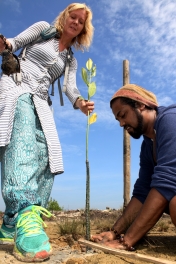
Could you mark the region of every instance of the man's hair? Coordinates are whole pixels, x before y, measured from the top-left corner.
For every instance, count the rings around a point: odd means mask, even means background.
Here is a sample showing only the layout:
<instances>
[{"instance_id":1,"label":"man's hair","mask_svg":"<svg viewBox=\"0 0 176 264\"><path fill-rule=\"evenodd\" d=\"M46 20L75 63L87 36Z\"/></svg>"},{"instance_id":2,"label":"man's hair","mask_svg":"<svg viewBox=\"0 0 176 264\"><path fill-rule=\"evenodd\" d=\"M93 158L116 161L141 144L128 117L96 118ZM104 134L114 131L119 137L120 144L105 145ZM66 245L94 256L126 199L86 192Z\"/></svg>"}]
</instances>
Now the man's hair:
<instances>
[{"instance_id":1,"label":"man's hair","mask_svg":"<svg viewBox=\"0 0 176 264\"><path fill-rule=\"evenodd\" d=\"M84 9L85 10L87 15L84 27L82 31L78 36L73 39L71 45L72 45L78 50L83 50L81 51L87 50L90 46L93 38L94 28L92 24L92 12L91 10L86 4L82 3L73 3L69 5L56 17L56 18L54 22L54 26L57 28L61 35L64 29L65 21L69 15L69 13L73 11L74 10L80 9Z\"/></svg>"}]
</instances>

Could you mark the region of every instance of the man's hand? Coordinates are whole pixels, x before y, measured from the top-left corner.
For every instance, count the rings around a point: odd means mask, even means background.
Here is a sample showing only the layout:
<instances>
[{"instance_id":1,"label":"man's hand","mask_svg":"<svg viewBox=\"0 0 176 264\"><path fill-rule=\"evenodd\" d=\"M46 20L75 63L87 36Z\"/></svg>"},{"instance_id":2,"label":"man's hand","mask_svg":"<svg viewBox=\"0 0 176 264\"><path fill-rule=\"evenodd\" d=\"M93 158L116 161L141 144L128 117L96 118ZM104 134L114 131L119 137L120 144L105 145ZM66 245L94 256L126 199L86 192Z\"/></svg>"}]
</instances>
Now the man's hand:
<instances>
[{"instance_id":1,"label":"man's hand","mask_svg":"<svg viewBox=\"0 0 176 264\"><path fill-rule=\"evenodd\" d=\"M91 241L98 243L104 243L110 241L112 241L116 239L115 233L113 231L109 231L107 232L103 232L99 234L95 235L92 235L91 237Z\"/></svg>"},{"instance_id":2,"label":"man's hand","mask_svg":"<svg viewBox=\"0 0 176 264\"><path fill-rule=\"evenodd\" d=\"M126 249L124 245L118 240L120 239L117 239L115 234L113 233L115 232L110 231L108 232L103 232L99 234L95 235L92 235L91 237L91 241L92 241L99 244L113 248L117 249L121 249L125 250Z\"/></svg>"},{"instance_id":3,"label":"man's hand","mask_svg":"<svg viewBox=\"0 0 176 264\"><path fill-rule=\"evenodd\" d=\"M137 199L133 197L126 208L122 215L122 216L119 217L115 223L112 228L118 232L118 234L124 234L126 229L131 225L140 211L142 207L142 203ZM108 232L104 232L96 235L92 235L91 238L92 241L106 246L118 249L126 249L126 247L121 243L119 241L114 231L110 231ZM129 244L130 247L133 245Z\"/></svg>"},{"instance_id":4,"label":"man's hand","mask_svg":"<svg viewBox=\"0 0 176 264\"><path fill-rule=\"evenodd\" d=\"M126 249L123 244L118 241L120 240L113 240L111 241L102 241L101 244L108 247L116 249L119 249L126 250Z\"/></svg>"},{"instance_id":5,"label":"man's hand","mask_svg":"<svg viewBox=\"0 0 176 264\"><path fill-rule=\"evenodd\" d=\"M78 98L75 104L85 115L88 115L88 111L90 113L92 113L94 109L94 103L93 101L89 101L83 100Z\"/></svg>"}]
</instances>

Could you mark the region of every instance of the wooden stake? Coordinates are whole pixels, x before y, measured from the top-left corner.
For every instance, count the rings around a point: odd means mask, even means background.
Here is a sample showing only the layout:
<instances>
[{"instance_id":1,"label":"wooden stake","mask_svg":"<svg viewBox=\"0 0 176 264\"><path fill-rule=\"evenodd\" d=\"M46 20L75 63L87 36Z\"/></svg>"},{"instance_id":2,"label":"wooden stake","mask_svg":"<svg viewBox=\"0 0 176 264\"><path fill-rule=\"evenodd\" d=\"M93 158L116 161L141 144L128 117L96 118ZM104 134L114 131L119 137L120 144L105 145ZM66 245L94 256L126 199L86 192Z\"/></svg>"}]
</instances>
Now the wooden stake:
<instances>
[{"instance_id":1,"label":"wooden stake","mask_svg":"<svg viewBox=\"0 0 176 264\"><path fill-rule=\"evenodd\" d=\"M134 259L148 262L156 264L175 264L176 262L174 261L170 261L165 259L157 258L150 256L145 255L123 250L110 248L110 247L103 246L99 244L82 239L80 239L77 241L81 244L101 250L106 253L114 255L122 256L127 258L131 258Z\"/></svg>"},{"instance_id":2,"label":"wooden stake","mask_svg":"<svg viewBox=\"0 0 176 264\"><path fill-rule=\"evenodd\" d=\"M123 133L123 156L124 174L124 203L123 208L125 209L130 200L130 136L126 130L124 128ZM124 60L123 63L123 85L129 84L129 62L128 60Z\"/></svg>"}]
</instances>

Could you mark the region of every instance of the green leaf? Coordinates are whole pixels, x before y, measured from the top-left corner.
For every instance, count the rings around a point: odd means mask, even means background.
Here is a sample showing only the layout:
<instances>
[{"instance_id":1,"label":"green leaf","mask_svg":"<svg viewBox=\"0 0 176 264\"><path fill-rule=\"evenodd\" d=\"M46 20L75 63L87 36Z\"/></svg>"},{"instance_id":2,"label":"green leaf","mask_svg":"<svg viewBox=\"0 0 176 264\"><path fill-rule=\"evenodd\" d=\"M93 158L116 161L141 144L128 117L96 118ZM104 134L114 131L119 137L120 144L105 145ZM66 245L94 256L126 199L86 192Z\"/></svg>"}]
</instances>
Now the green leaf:
<instances>
[{"instance_id":1,"label":"green leaf","mask_svg":"<svg viewBox=\"0 0 176 264\"><path fill-rule=\"evenodd\" d=\"M87 62L86 63L86 68L90 71L91 70L93 65L93 61L89 58Z\"/></svg>"},{"instance_id":2,"label":"green leaf","mask_svg":"<svg viewBox=\"0 0 176 264\"><path fill-rule=\"evenodd\" d=\"M96 64L92 69L91 77L92 77L96 76Z\"/></svg>"},{"instance_id":3,"label":"green leaf","mask_svg":"<svg viewBox=\"0 0 176 264\"><path fill-rule=\"evenodd\" d=\"M87 72L85 68L82 68L82 78L84 82L88 85L89 81L88 83L87 76Z\"/></svg>"},{"instance_id":4,"label":"green leaf","mask_svg":"<svg viewBox=\"0 0 176 264\"><path fill-rule=\"evenodd\" d=\"M89 97L91 97L95 94L96 90L96 86L95 82L91 82L93 83L88 84L88 88L89 86L88 91Z\"/></svg>"}]
</instances>

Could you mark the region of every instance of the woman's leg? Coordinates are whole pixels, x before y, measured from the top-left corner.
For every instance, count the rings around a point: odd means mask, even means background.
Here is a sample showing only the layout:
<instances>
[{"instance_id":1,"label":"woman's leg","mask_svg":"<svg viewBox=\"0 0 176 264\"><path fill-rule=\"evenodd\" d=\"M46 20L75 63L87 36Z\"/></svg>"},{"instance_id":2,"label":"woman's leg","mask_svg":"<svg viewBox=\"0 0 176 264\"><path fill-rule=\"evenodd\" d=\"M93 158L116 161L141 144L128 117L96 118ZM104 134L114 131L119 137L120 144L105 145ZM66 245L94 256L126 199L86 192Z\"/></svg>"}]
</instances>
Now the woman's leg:
<instances>
[{"instance_id":1,"label":"woman's leg","mask_svg":"<svg viewBox=\"0 0 176 264\"><path fill-rule=\"evenodd\" d=\"M51 173L50 170L48 158L48 150L45 137L43 132L41 126L39 119L37 117L36 124L36 137L38 148L38 169L36 177L37 182L38 186L38 195L40 198L41 202L41 206L45 208L47 207L48 202L51 192L54 180L54 174Z\"/></svg>"},{"instance_id":2,"label":"woman's leg","mask_svg":"<svg viewBox=\"0 0 176 264\"><path fill-rule=\"evenodd\" d=\"M25 94L20 96L18 100L15 113L13 129L10 143L5 149L2 159L1 167L2 187L2 193L6 207L4 218L4 224L14 226L16 222L16 213L25 208L31 205L42 205L47 203L44 191L39 190L38 185L39 184L41 189L43 175L45 178L45 189L47 184L47 177L44 175L48 175L49 183L48 182L49 190L46 191L50 193L52 187L54 176L49 173L48 156L46 141L41 128L34 106L31 94ZM42 198L39 196L44 195Z\"/></svg>"}]
</instances>

